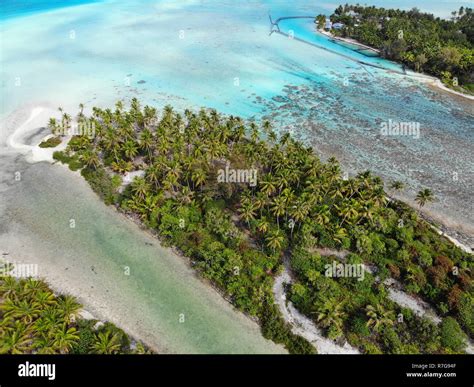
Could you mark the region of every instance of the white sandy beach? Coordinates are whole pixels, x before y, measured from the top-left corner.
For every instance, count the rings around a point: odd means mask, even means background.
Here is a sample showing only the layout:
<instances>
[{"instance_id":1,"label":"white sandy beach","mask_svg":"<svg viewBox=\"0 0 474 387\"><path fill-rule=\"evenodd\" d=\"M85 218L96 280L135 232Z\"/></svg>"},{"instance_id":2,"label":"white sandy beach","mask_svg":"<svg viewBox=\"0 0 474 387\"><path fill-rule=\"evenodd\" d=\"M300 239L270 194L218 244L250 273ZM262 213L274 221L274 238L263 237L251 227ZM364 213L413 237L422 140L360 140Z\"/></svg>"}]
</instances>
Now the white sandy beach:
<instances>
[{"instance_id":1,"label":"white sandy beach","mask_svg":"<svg viewBox=\"0 0 474 387\"><path fill-rule=\"evenodd\" d=\"M429 74L415 72L411 70L407 70L407 76L415 78L420 81L429 85L430 86L459 97L474 101L474 95L465 94L452 89L443 84L441 80L433 76L427 75ZM334 35L330 32L323 29L317 29L316 31L321 34L337 41L345 42L351 44L356 45L361 47L375 52L380 54L380 50L366 45L357 41L357 40L350 38L339 37Z\"/></svg>"},{"instance_id":2,"label":"white sandy beach","mask_svg":"<svg viewBox=\"0 0 474 387\"><path fill-rule=\"evenodd\" d=\"M44 161L53 162L53 153L56 151L61 151L65 149L71 137L72 136L64 136L61 144L53 148L43 148L39 147L39 143L51 137L51 133L45 136L36 144L29 145L24 143L24 138L33 132L45 127L47 122L50 117L58 116L57 111L43 106L38 106L31 108L29 116L26 121L18 125L14 132L7 137L7 146L10 150L15 151L24 155L27 161L32 163ZM24 116L23 111L15 114L19 116Z\"/></svg>"}]
</instances>

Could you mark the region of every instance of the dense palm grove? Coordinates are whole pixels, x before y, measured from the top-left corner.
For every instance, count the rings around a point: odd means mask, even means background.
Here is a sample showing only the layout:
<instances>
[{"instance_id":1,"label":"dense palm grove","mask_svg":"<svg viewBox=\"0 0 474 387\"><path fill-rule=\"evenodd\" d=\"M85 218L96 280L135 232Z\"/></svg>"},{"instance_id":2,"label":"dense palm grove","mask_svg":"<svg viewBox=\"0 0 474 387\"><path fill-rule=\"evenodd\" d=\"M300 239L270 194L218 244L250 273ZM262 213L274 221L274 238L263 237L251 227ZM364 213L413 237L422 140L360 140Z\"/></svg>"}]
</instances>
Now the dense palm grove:
<instances>
[{"instance_id":1,"label":"dense palm grove","mask_svg":"<svg viewBox=\"0 0 474 387\"><path fill-rule=\"evenodd\" d=\"M92 116L87 118L80 112L77 121L95 125L95 137L74 136L65 152L56 152L54 157L80 172L103 199L156 231L165 242L178 247L202 275L216 285L235 306L250 315L258 318L265 336L285 345L293 353L311 353L315 350L307 341L293 334L274 303L272 288L274 278L282 269L283 257L288 256L295 282L288 291L294 304L335 340L347 340L365 353L450 353L463 351L466 333L474 337L473 257L442 238L413 210L402 203L388 198L381 179L367 172L345 179L335 158L322 162L313 151L287 134L278 137L267 121L260 128L254 123L245 123L238 117L221 117L215 110L178 113L168 106L160 113L150 106L141 107L135 98L127 111L119 101L113 110L94 108ZM444 319L439 326L390 301L384 280L390 277L398 280L408 292L430 302ZM355 278L325 276L325 265L338 258L318 255L317 249L322 247L350 251L347 263L365 263L374 269L360 281ZM258 170L258 184L223 182L217 178L226 166L238 170ZM422 190L416 199L421 206L433 199L430 190ZM61 123L51 120L50 127L54 133L71 123L67 115ZM129 186L122 184L122 175L134 171L141 171ZM391 189L403 189L403 184L394 182Z\"/></svg>"},{"instance_id":2,"label":"dense palm grove","mask_svg":"<svg viewBox=\"0 0 474 387\"><path fill-rule=\"evenodd\" d=\"M422 13L416 9L405 11L355 5L339 6L331 17L331 20L344 23L345 27L340 30L332 30L338 35L354 38L361 42L380 49L385 57L398 61L417 71L424 71L440 78L451 87L456 88L457 84L474 93L474 14L472 8L462 7L457 11L452 12L451 20L436 18L431 14Z\"/></svg>"},{"instance_id":3,"label":"dense palm grove","mask_svg":"<svg viewBox=\"0 0 474 387\"><path fill-rule=\"evenodd\" d=\"M71 295L55 295L43 281L31 278L15 278L8 275L0 277L0 354L92 354L147 353L147 349L139 342L134 350L130 349L130 340L125 333L110 323L102 324L99 328L96 320L88 320L82 319L78 316L81 306Z\"/></svg>"}]
</instances>

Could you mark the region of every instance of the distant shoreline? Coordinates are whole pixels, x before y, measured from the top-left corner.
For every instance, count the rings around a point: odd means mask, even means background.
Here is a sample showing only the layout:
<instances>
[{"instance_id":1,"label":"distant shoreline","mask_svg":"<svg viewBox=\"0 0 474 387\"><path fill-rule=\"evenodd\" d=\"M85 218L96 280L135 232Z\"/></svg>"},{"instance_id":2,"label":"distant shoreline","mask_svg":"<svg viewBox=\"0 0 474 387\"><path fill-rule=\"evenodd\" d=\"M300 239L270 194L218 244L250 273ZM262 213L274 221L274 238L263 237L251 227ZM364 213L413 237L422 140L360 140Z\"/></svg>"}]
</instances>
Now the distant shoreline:
<instances>
[{"instance_id":1,"label":"distant shoreline","mask_svg":"<svg viewBox=\"0 0 474 387\"><path fill-rule=\"evenodd\" d=\"M323 29L317 29L317 33L318 32L328 37L337 41L341 41L347 43L359 46L362 48L370 50L380 54L380 50L375 48L361 43L354 39L350 38L346 38L335 36L328 31L326 31Z\"/></svg>"},{"instance_id":2,"label":"distant shoreline","mask_svg":"<svg viewBox=\"0 0 474 387\"><path fill-rule=\"evenodd\" d=\"M474 95L466 94L452 89L443 84L439 78L423 73L413 72L415 71L411 71L405 75L418 79L424 83L425 83L449 93L468 99L474 101ZM316 31L321 34L327 37L336 41L341 41L350 44L356 45L362 48L371 50L380 54L380 50L370 46L361 43L354 39L350 38L346 38L335 36L329 32L322 29L317 28Z\"/></svg>"}]
</instances>

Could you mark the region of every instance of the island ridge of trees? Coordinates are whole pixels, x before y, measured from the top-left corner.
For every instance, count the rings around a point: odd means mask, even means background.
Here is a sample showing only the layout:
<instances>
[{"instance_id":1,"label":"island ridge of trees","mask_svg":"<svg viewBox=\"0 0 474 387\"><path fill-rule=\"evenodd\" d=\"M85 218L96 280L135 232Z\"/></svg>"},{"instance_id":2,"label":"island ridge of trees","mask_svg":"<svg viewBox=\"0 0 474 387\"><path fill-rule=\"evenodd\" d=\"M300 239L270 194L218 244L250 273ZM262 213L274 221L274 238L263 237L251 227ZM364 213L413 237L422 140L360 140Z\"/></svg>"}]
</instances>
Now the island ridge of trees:
<instances>
[{"instance_id":1,"label":"island ridge of trees","mask_svg":"<svg viewBox=\"0 0 474 387\"><path fill-rule=\"evenodd\" d=\"M447 86L460 91L474 93L474 14L472 8L462 7L457 11L452 12L451 20L445 20L427 13L423 13L415 8L409 11L381 8L373 6L350 5L346 4L338 7L330 17L331 21L343 23L343 28L330 30L335 36L349 37L367 45L380 49L383 57L399 62L418 72L425 72L440 78ZM320 15L315 19L320 29L324 27L324 16Z\"/></svg>"},{"instance_id":2,"label":"island ridge of trees","mask_svg":"<svg viewBox=\"0 0 474 387\"><path fill-rule=\"evenodd\" d=\"M80 113L77 121L95 125L95 136L74 136L64 152L56 152L54 157L80 172L104 201L138 220L157 233L163 242L178 247L196 269L222 291L235 306L260 322L264 336L284 345L293 353L311 353L315 350L307 341L291 332L274 302L272 288L275 277L282 271L283 255L288 256L296 279L287 292L295 306L312 319L328 337L341 342L345 340L365 353L456 353L464 351L467 336L474 337L473 255L464 252L435 231L416 211L400 201L389 199L382 180L368 171L346 179L342 175L338 161L332 158L323 163L311 148L294 139L287 133L278 136L269 123L245 122L236 116L222 116L214 110L176 112L169 105L160 112L133 99L129 110L119 101L113 109L94 108L90 118ZM389 298L387 278L396 279L406 292L431 304L443 320L439 325L400 306ZM339 258L319 255L319 247L349 251L345 263L366 265L374 269L362 279L344 277L337 278L325 276L325 267ZM240 171L258 170L257 184L218 181L219 172L228 167ZM433 193L425 188L416 196L420 207L433 200ZM130 185L122 184L123 175L134 170L139 174ZM71 125L70 119L60 122L50 121L51 130L58 133L61 125ZM392 182L390 192L404 189L402 182Z\"/></svg>"}]
</instances>

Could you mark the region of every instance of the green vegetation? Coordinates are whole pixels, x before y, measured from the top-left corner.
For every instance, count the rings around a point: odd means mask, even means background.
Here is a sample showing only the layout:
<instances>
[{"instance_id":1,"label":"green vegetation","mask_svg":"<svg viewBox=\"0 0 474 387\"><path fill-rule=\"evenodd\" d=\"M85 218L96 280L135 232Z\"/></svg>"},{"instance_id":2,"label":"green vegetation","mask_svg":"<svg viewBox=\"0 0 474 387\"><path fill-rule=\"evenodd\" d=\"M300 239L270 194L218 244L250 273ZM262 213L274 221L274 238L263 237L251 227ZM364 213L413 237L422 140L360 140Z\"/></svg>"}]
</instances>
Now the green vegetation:
<instances>
[{"instance_id":1,"label":"green vegetation","mask_svg":"<svg viewBox=\"0 0 474 387\"><path fill-rule=\"evenodd\" d=\"M74 298L68 295L55 295L43 281L31 278L19 279L7 275L0 277L0 354L65 354L69 353L80 354L104 354L145 353L149 352L140 342L135 349L131 349L130 340L124 332L108 322L95 330L96 320L85 320L78 317L81 306Z\"/></svg>"},{"instance_id":2,"label":"green vegetation","mask_svg":"<svg viewBox=\"0 0 474 387\"><path fill-rule=\"evenodd\" d=\"M341 22L345 25L343 29L331 31L336 35L353 38L367 45L380 49L384 57L400 62L412 69L419 72L424 71L441 79L445 84L454 89L465 92L474 92L474 14L472 8L462 7L457 11L453 11L451 20L436 18L431 14L422 13L415 8L409 11L346 4L338 7L330 18L334 22ZM316 22L321 24L321 18L317 18Z\"/></svg>"},{"instance_id":3,"label":"green vegetation","mask_svg":"<svg viewBox=\"0 0 474 387\"><path fill-rule=\"evenodd\" d=\"M447 317L441 324L441 341L444 346L454 351L459 351L463 348L465 341L465 334L461 329L457 321L451 317Z\"/></svg>"},{"instance_id":4,"label":"green vegetation","mask_svg":"<svg viewBox=\"0 0 474 387\"><path fill-rule=\"evenodd\" d=\"M381 179L366 171L350 179L343 179L338 162L333 158L324 163L307 147L285 134L278 138L268 122L264 122L261 129L254 123L245 123L238 117L222 117L215 110L186 111L181 115L168 106L159 114L152 106L141 107L135 98L127 111L119 101L114 110L94 108L89 120L95 127L95 138L79 137L69 144L64 155L70 160L80 159L84 166L82 173L101 196L157 232L164 242L178 247L191 261L193 266L223 292L236 307L259 320L264 336L284 345L293 353L307 353L315 351L307 341L291 333L274 302L272 290L274 279L283 269L283 255L288 255L296 280L289 292L294 305L319 325L330 338L349 342L366 353L450 353L463 348L441 339L441 328L390 301L384 280L391 277L399 281L406 291L431 303L443 317L452 318L473 338L473 256L464 252L439 235L407 205L387 197ZM348 250L347 263L370 265L374 273L366 273L364 279L326 276L324 268L338 258L322 257L316 250L322 247ZM143 172L120 193L117 177L129 171ZM420 206L427 204L434 198L430 190L418 193ZM404 186L396 182L391 188L401 190ZM250 177L255 171L257 178L254 185Z\"/></svg>"},{"instance_id":5,"label":"green vegetation","mask_svg":"<svg viewBox=\"0 0 474 387\"><path fill-rule=\"evenodd\" d=\"M428 203L434 201L434 196L431 190L427 189L422 189L424 190L419 191L415 199L415 201L419 204L420 208L424 206Z\"/></svg>"},{"instance_id":6,"label":"green vegetation","mask_svg":"<svg viewBox=\"0 0 474 387\"><path fill-rule=\"evenodd\" d=\"M55 151L53 154L53 159L60 162L64 164L67 164L72 171L76 171L81 169L84 166L80 160L78 156L74 155L70 156L66 152L60 151Z\"/></svg>"},{"instance_id":7,"label":"green vegetation","mask_svg":"<svg viewBox=\"0 0 474 387\"><path fill-rule=\"evenodd\" d=\"M55 137L57 136L53 137L52 137L44 141L39 144L39 147L44 148L53 148L61 144L62 140L60 137Z\"/></svg>"}]
</instances>

